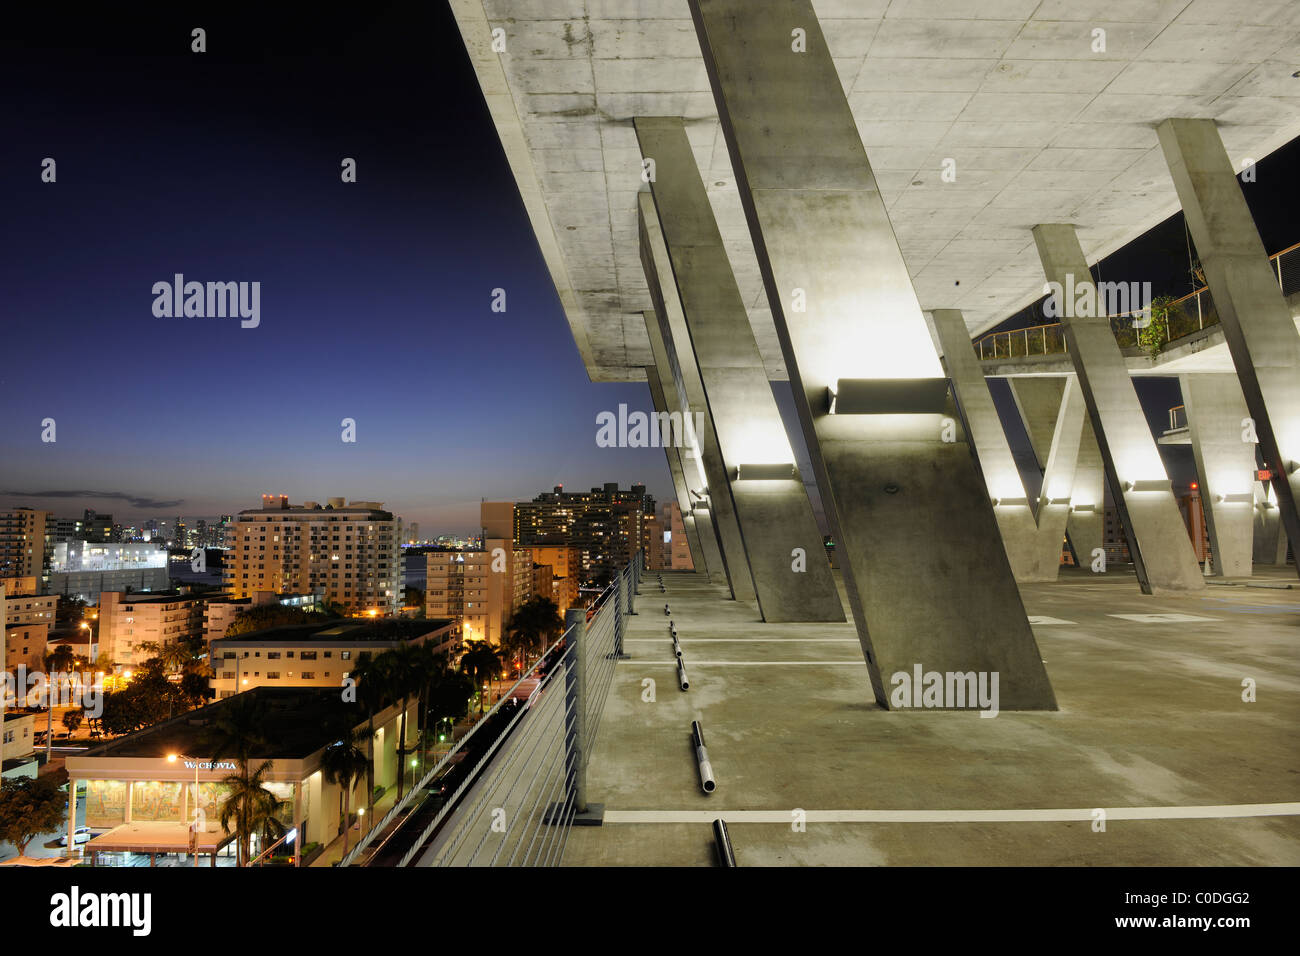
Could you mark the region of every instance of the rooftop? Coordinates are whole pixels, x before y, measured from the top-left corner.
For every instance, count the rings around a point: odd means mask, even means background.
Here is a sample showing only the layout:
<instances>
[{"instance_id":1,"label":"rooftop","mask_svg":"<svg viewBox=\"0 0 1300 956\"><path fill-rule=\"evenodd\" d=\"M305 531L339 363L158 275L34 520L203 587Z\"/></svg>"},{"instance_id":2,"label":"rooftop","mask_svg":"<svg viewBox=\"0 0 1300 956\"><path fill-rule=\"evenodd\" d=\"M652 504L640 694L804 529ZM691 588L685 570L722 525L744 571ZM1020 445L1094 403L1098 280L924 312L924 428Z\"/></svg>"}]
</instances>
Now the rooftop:
<instances>
[{"instance_id":1,"label":"rooftop","mask_svg":"<svg viewBox=\"0 0 1300 956\"><path fill-rule=\"evenodd\" d=\"M309 756L329 744L338 726L349 719L357 723L364 717L357 705L345 703L336 688L258 687L86 751L81 758L115 758L160 757L173 753L205 755L210 744L206 737L213 721L237 701L252 700L266 707L261 729L268 744L254 750L251 756L257 759L298 759Z\"/></svg>"},{"instance_id":2,"label":"rooftop","mask_svg":"<svg viewBox=\"0 0 1300 956\"><path fill-rule=\"evenodd\" d=\"M341 642L352 643L364 642L391 643L414 640L449 627L454 623L451 619L400 620L396 619L383 619L372 621L356 619L274 627L246 634L215 639L212 643L245 644L251 643L266 644Z\"/></svg>"}]
</instances>

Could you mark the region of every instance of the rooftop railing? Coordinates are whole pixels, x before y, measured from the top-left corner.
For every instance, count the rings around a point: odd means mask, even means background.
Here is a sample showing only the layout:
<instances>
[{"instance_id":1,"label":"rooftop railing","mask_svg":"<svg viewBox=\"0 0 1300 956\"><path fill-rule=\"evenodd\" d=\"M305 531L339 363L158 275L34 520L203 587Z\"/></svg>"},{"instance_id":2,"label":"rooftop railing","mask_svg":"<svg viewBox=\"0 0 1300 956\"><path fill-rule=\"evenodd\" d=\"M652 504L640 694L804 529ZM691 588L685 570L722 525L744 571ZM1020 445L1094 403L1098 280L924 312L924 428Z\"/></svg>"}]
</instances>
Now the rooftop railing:
<instances>
[{"instance_id":1,"label":"rooftop railing","mask_svg":"<svg viewBox=\"0 0 1300 956\"><path fill-rule=\"evenodd\" d=\"M974 341L973 346L981 360L989 360L1067 354L1068 348L1062 327L1058 322L1026 328L989 333ZM1168 304L1164 343L1169 344L1218 324L1220 320L1208 288L1203 286ZM1280 288L1285 297L1300 292L1300 242L1269 257ZM1133 310L1108 317L1117 342L1122 349L1142 347L1139 337L1140 328L1133 323L1143 318L1146 310Z\"/></svg>"},{"instance_id":2,"label":"rooftop railing","mask_svg":"<svg viewBox=\"0 0 1300 956\"><path fill-rule=\"evenodd\" d=\"M565 632L474 727L362 839L338 865L346 866L365 858L373 865L484 866L557 866L561 862L570 829L584 799L581 784L618 660L642 567L641 554L619 572L587 611L572 612ZM453 792L432 795L441 780L452 780ZM383 845L371 848L371 842L384 833ZM472 761L466 773L456 765Z\"/></svg>"}]
</instances>

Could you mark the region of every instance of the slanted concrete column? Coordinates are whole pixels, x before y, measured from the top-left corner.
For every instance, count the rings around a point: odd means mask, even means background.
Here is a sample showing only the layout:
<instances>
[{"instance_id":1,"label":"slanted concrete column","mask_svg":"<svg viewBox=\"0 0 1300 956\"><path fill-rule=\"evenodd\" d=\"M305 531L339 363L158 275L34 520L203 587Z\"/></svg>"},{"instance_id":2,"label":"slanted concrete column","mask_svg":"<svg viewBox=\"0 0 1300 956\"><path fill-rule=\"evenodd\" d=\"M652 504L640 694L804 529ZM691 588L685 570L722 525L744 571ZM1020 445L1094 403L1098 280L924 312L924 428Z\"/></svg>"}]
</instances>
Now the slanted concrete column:
<instances>
[{"instance_id":1,"label":"slanted concrete column","mask_svg":"<svg viewBox=\"0 0 1300 956\"><path fill-rule=\"evenodd\" d=\"M821 496L830 522L876 700L888 708L895 676L921 667L930 672L998 672L1003 709L1055 709L1055 700L1004 551L995 546L997 527L987 493L959 421L955 442L944 442L945 420L959 418L830 53L809 0L690 0L690 5ZM793 28L805 30L806 51L792 52Z\"/></svg>"},{"instance_id":2,"label":"slanted concrete column","mask_svg":"<svg viewBox=\"0 0 1300 956\"><path fill-rule=\"evenodd\" d=\"M1106 479L1098 444L1085 408L1071 495L1072 503L1065 531L1080 567L1090 567L1096 551L1104 545L1104 492ZM1067 381L1082 400L1076 377L1048 377L1018 377L1009 380L1013 396L1029 437L1040 470L1046 470Z\"/></svg>"},{"instance_id":3,"label":"slanted concrete column","mask_svg":"<svg viewBox=\"0 0 1300 956\"><path fill-rule=\"evenodd\" d=\"M677 356L685 376L691 364L696 368L724 467L726 487L713 489L713 499L728 493L736 515L762 618L769 622L844 621L844 613L817 523L774 397L682 120L675 117L636 118L635 127L643 156L655 161L656 176L651 180L651 205L641 196L645 217L657 217L659 230L642 232L649 240L662 236L663 255L651 250L643 257L663 336ZM665 255L672 268L666 274L659 267Z\"/></svg>"},{"instance_id":4,"label":"slanted concrete column","mask_svg":"<svg viewBox=\"0 0 1300 956\"><path fill-rule=\"evenodd\" d=\"M1189 435L1199 479L1199 491L1211 544L1213 573L1217 576L1242 577L1251 575L1254 527L1256 462L1254 434L1249 425L1249 417L1237 379L1231 374L1183 374L1179 379L1188 425Z\"/></svg>"},{"instance_id":5,"label":"slanted concrete column","mask_svg":"<svg viewBox=\"0 0 1300 956\"><path fill-rule=\"evenodd\" d=\"M1256 481L1253 486L1255 505L1253 524L1253 568L1264 565L1279 566L1287 564L1288 540L1280 522L1276 498L1271 483Z\"/></svg>"},{"instance_id":6,"label":"slanted concrete column","mask_svg":"<svg viewBox=\"0 0 1300 956\"><path fill-rule=\"evenodd\" d=\"M659 295L655 275L672 271L661 227L649 193L638 193L638 212L641 257L648 281L662 340L678 392L684 419L692 424L690 440L697 446L707 485L707 504L716 528L733 599L750 602L756 598L751 573L715 425L711 418L698 366L690 348L680 348L678 329L685 329L680 304L675 297L666 300ZM674 313L666 317L665 310Z\"/></svg>"},{"instance_id":7,"label":"slanted concrete column","mask_svg":"<svg viewBox=\"0 0 1300 956\"><path fill-rule=\"evenodd\" d=\"M1300 334L1270 264L1213 119L1168 119L1158 126L1158 135L1209 287L1258 438L1265 465L1273 474L1273 485L1282 526L1292 541L1300 541L1300 377Z\"/></svg>"},{"instance_id":8,"label":"slanted concrete column","mask_svg":"<svg viewBox=\"0 0 1300 956\"><path fill-rule=\"evenodd\" d=\"M1010 564L1017 582L1054 581L1058 578L1063 538L1070 509L1073 481L1083 419L1083 404L1075 388L1066 388L1058 416L1059 425L1053 427L1048 466L1038 501L1031 503L960 310L935 309L931 313L935 334L943 353L943 363L953 383L976 451Z\"/></svg>"},{"instance_id":9,"label":"slanted concrete column","mask_svg":"<svg viewBox=\"0 0 1300 956\"><path fill-rule=\"evenodd\" d=\"M1144 593L1204 588L1204 581L1168 478L1107 317L1101 316L1094 283L1072 224L1045 224L1034 227L1033 233L1048 281L1056 284L1058 310L1071 357L1108 476L1113 476L1112 497L1125 532L1141 588ZM1058 290L1074 290L1074 301L1064 301L1068 294Z\"/></svg>"},{"instance_id":10,"label":"slanted concrete column","mask_svg":"<svg viewBox=\"0 0 1300 956\"><path fill-rule=\"evenodd\" d=\"M701 545L695 516L691 512L692 504L684 473L681 455L683 449L671 440L666 440L660 429L660 437L666 456L694 569L708 575L708 564ZM671 414L657 367L646 365L645 370L655 412L659 416Z\"/></svg>"},{"instance_id":11,"label":"slanted concrete column","mask_svg":"<svg viewBox=\"0 0 1300 956\"><path fill-rule=\"evenodd\" d=\"M657 318L652 311L642 313L669 414L677 413L683 424L683 440L679 452L690 510L683 510L683 517L688 513L694 518L710 582L729 586L735 598L736 591L732 584L721 530L718 524L719 514L703 494L709 483L701 446L703 440L694 426L687 432L685 426L687 421L694 423L695 418L685 396L681 375L675 356L663 336Z\"/></svg>"}]
</instances>

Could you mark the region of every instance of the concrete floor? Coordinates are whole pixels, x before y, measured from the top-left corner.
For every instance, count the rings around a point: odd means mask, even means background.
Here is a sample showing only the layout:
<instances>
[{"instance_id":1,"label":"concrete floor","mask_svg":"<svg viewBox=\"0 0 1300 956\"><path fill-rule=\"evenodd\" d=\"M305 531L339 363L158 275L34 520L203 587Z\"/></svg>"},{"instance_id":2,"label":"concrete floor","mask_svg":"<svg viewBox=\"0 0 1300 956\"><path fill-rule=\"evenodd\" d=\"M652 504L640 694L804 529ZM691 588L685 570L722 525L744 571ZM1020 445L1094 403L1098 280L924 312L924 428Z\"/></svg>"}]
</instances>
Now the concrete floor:
<instances>
[{"instance_id":1,"label":"concrete floor","mask_svg":"<svg viewBox=\"0 0 1300 956\"><path fill-rule=\"evenodd\" d=\"M653 572L645 577L625 645L631 659L618 665L588 773L589 798L606 804L605 826L573 829L565 865L711 865L714 860L709 819L726 818L740 865L1300 865L1300 600L1300 589L1214 586L1188 596L1142 596L1131 573L1066 572L1058 584L1024 586L1022 594L1060 705L1057 713L1003 713L990 720L971 712L885 711L875 705L852 624L779 625L758 623L755 609L723 598L722 590L690 572L663 572L668 594L661 597ZM701 792L689 740L690 720L701 719L719 788L708 797ZM862 811L1003 811L993 819L883 821ZM663 602L670 601L692 683L688 693L678 690ZM1128 808L1200 807L1187 819L1120 819ZM1256 576L1255 583L1296 584L1294 571ZM1256 681L1256 703L1242 702L1242 679ZM1105 832L1094 832L1092 808L1108 810ZM1186 615L1184 620L1126 620L1123 615ZM642 702L644 677L656 681L656 702ZM1049 810L1048 819L1015 819L1017 810ZM791 826L796 807L808 812L805 833Z\"/></svg>"}]
</instances>

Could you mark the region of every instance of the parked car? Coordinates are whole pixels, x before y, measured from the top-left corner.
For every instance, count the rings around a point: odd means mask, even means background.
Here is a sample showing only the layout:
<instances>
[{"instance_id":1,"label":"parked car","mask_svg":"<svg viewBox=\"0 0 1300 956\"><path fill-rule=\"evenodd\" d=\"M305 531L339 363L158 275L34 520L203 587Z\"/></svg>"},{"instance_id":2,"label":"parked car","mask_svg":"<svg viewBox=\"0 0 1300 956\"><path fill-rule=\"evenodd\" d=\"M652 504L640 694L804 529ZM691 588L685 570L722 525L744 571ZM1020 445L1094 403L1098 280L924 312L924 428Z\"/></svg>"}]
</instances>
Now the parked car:
<instances>
[{"instance_id":1,"label":"parked car","mask_svg":"<svg viewBox=\"0 0 1300 956\"><path fill-rule=\"evenodd\" d=\"M77 828L74 832L73 837L76 845L80 845L88 842L94 835L90 828L82 826ZM68 837L66 833L60 837L59 846L67 846L68 842Z\"/></svg>"}]
</instances>

